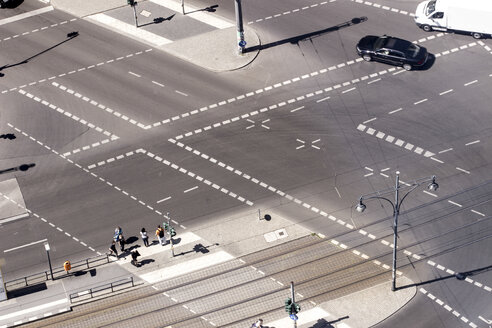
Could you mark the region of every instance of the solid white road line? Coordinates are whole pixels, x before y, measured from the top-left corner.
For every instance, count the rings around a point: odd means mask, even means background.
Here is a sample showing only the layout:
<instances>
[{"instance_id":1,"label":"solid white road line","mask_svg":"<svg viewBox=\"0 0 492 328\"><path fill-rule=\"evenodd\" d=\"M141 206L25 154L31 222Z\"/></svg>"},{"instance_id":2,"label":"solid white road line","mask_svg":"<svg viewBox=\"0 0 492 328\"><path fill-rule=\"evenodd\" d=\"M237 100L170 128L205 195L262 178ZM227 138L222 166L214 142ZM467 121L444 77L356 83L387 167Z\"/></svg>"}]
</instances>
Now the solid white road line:
<instances>
[{"instance_id":1,"label":"solid white road line","mask_svg":"<svg viewBox=\"0 0 492 328\"><path fill-rule=\"evenodd\" d=\"M234 259L234 256L224 251L218 251L218 252L203 256L204 257L197 258L158 270L141 275L140 274L140 278L150 283L153 283L167 279L170 279L191 272L212 266L225 262L229 260Z\"/></svg>"},{"instance_id":2,"label":"solid white road line","mask_svg":"<svg viewBox=\"0 0 492 328\"><path fill-rule=\"evenodd\" d=\"M205 12L194 7L189 6L185 5L184 9L187 17L193 18L203 23L210 25L219 29L223 29L235 26L231 23L212 14ZM182 8L181 3L176 1L162 0L150 0L150 1L179 13L182 13Z\"/></svg>"},{"instance_id":3,"label":"solid white road line","mask_svg":"<svg viewBox=\"0 0 492 328\"><path fill-rule=\"evenodd\" d=\"M0 320L3 320L23 315L29 313L41 310L47 308L66 303L69 301L65 298L59 300L29 308L19 311L0 316Z\"/></svg>"},{"instance_id":4,"label":"solid white road line","mask_svg":"<svg viewBox=\"0 0 492 328\"><path fill-rule=\"evenodd\" d=\"M0 25L8 24L9 23L24 19L29 17L36 16L53 10L55 9L51 6L47 6L49 7L46 7L35 10L21 14L7 18L0 20Z\"/></svg>"},{"instance_id":5,"label":"solid white road line","mask_svg":"<svg viewBox=\"0 0 492 328\"><path fill-rule=\"evenodd\" d=\"M10 249L4 250L4 253L10 252L15 250L19 249L33 245L47 241L47 239L42 239L44 240L41 240L27 244L16 247Z\"/></svg>"}]
</instances>

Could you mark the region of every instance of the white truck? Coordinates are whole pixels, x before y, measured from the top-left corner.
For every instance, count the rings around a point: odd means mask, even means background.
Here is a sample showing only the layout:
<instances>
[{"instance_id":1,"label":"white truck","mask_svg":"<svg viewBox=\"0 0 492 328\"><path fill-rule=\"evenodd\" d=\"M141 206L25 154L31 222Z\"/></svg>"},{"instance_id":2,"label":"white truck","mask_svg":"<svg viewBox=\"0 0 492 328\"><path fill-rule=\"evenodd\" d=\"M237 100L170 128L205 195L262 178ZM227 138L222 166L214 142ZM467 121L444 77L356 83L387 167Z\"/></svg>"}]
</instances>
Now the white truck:
<instances>
[{"instance_id":1,"label":"white truck","mask_svg":"<svg viewBox=\"0 0 492 328\"><path fill-rule=\"evenodd\" d=\"M492 0L428 0L420 3L417 7L414 19L416 24L426 32L434 30L454 32L470 34L477 39L484 37L490 37L492 34Z\"/></svg>"}]
</instances>

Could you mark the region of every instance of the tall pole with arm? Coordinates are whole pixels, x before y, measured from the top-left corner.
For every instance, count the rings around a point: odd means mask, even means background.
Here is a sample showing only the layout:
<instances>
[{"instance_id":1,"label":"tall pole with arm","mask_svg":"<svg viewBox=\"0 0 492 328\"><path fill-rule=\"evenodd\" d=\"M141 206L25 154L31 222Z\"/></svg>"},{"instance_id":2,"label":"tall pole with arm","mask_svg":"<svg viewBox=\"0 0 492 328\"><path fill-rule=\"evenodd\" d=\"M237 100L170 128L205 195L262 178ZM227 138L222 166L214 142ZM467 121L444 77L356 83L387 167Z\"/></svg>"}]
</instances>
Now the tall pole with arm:
<instances>
[{"instance_id":1,"label":"tall pole with arm","mask_svg":"<svg viewBox=\"0 0 492 328\"><path fill-rule=\"evenodd\" d=\"M361 196L355 210L361 213L366 209L366 205L362 202L365 200L374 199L384 200L390 203L393 209L393 246L392 269L392 291L396 291L396 271L397 249L398 227L398 217L401 205L407 196L415 189L424 183L428 183L427 188L432 191L436 191L439 187L435 180L437 180L435 176L415 180L412 184L400 185L399 174L401 173L397 170L396 175L396 180L395 187ZM395 199L394 202L383 196L395 192ZM406 190L408 190L400 201L400 190Z\"/></svg>"}]
</instances>

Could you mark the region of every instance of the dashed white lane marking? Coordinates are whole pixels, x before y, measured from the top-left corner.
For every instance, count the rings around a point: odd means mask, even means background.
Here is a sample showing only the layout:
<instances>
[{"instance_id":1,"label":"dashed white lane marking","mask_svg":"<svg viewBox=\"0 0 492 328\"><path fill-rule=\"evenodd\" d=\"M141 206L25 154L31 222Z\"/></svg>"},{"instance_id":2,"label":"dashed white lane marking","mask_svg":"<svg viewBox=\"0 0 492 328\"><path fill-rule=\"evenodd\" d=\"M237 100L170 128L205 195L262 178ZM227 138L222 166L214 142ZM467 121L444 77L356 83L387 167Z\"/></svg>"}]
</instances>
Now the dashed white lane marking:
<instances>
[{"instance_id":1,"label":"dashed white lane marking","mask_svg":"<svg viewBox=\"0 0 492 328\"><path fill-rule=\"evenodd\" d=\"M194 173L164 159L144 149L140 149L135 152L137 152L146 155L151 158L168 166L199 181L233 198L250 206L254 206L254 203L247 199L239 195L204 178Z\"/></svg>"},{"instance_id":2,"label":"dashed white lane marking","mask_svg":"<svg viewBox=\"0 0 492 328\"><path fill-rule=\"evenodd\" d=\"M152 83L161 87L165 87L165 85L161 83L154 81L152 81Z\"/></svg>"},{"instance_id":3,"label":"dashed white lane marking","mask_svg":"<svg viewBox=\"0 0 492 328\"><path fill-rule=\"evenodd\" d=\"M435 154L420 147L416 147L416 146L403 140L399 139L395 137L374 129L370 128L363 124L358 124L357 130L362 132L366 132L367 134L375 136L380 139L386 141L390 143L408 150L428 158L434 156Z\"/></svg>"},{"instance_id":4,"label":"dashed white lane marking","mask_svg":"<svg viewBox=\"0 0 492 328\"><path fill-rule=\"evenodd\" d=\"M471 81L464 84L464 86L468 86L474 84L478 82L478 80L473 80L475 81Z\"/></svg>"},{"instance_id":5,"label":"dashed white lane marking","mask_svg":"<svg viewBox=\"0 0 492 328\"><path fill-rule=\"evenodd\" d=\"M131 151L124 154L121 154L115 157L110 158L106 160L98 162L99 163L89 165L87 168L88 170L95 168L95 167L100 166L113 162L117 160L120 160L126 157L129 157L135 154L137 152Z\"/></svg>"},{"instance_id":6,"label":"dashed white lane marking","mask_svg":"<svg viewBox=\"0 0 492 328\"><path fill-rule=\"evenodd\" d=\"M72 95L103 111L113 115L123 120L139 127L145 130L150 128L150 125L146 125L137 121L136 120L125 115L92 99L77 92L64 85L60 84L56 82L52 82L52 85L67 93Z\"/></svg>"},{"instance_id":7,"label":"dashed white lane marking","mask_svg":"<svg viewBox=\"0 0 492 328\"><path fill-rule=\"evenodd\" d=\"M31 215L39 219L53 228L60 232L64 232L64 230L63 229L48 221L48 220L27 208L22 204L19 203L0 192L0 196L4 197L7 200L11 202L26 211ZM85 247L89 248L90 250L94 252L95 251L92 247L88 247L87 244L82 242L78 239L72 236L72 239L79 243ZM68 236L70 239L71 235L70 234L65 232L64 234ZM17 131L25 134L19 130ZM10 125L10 123L7 124Z\"/></svg>"},{"instance_id":8,"label":"dashed white lane marking","mask_svg":"<svg viewBox=\"0 0 492 328\"><path fill-rule=\"evenodd\" d=\"M307 6L283 12L284 13L275 14L271 16L268 16L264 18L256 19L255 21L251 21L247 23L249 25L261 22L266 21L283 16L290 15L290 14L299 13L304 10L315 8L319 8L318 7L326 4L329 3L335 2L337 0L328 0L330 1L325 1Z\"/></svg>"},{"instance_id":9,"label":"dashed white lane marking","mask_svg":"<svg viewBox=\"0 0 492 328\"><path fill-rule=\"evenodd\" d=\"M456 168L456 169L467 174L470 174L470 171L457 167Z\"/></svg>"},{"instance_id":10,"label":"dashed white lane marking","mask_svg":"<svg viewBox=\"0 0 492 328\"><path fill-rule=\"evenodd\" d=\"M187 193L191 191L195 190L199 188L198 186L194 186L194 187L184 190L183 193Z\"/></svg>"},{"instance_id":11,"label":"dashed white lane marking","mask_svg":"<svg viewBox=\"0 0 492 328\"><path fill-rule=\"evenodd\" d=\"M36 96L21 89L17 92L31 99L44 105L48 108L66 116L66 117L70 118L75 121L109 137L109 138L75 150L63 154L64 156L68 156L72 154L80 152L81 150L85 150L99 146L118 139L120 138L114 134L103 129L72 114L55 105L43 100Z\"/></svg>"},{"instance_id":12,"label":"dashed white lane marking","mask_svg":"<svg viewBox=\"0 0 492 328\"><path fill-rule=\"evenodd\" d=\"M136 197L123 189L92 172L88 169L83 167L79 164L50 147L41 142L13 125L11 123L7 123L8 126L14 129L23 135L27 137L50 151L66 161L80 169L89 174L96 179L106 184L110 187L116 190L127 197L133 200L137 203L147 208L160 216L164 217L166 219L170 219L167 215L155 209L151 206L140 200ZM172 220L173 223L178 224L183 229L187 228L175 220ZM74 237L72 238L77 241L79 240ZM29 212L31 211L25 209Z\"/></svg>"},{"instance_id":13,"label":"dashed white lane marking","mask_svg":"<svg viewBox=\"0 0 492 328\"><path fill-rule=\"evenodd\" d=\"M409 16L414 16L414 14L406 11L395 8L390 7L382 5L368 1L362 0L352 0L350 1L369 6L371 6L380 9L397 13Z\"/></svg>"},{"instance_id":14,"label":"dashed white lane marking","mask_svg":"<svg viewBox=\"0 0 492 328\"><path fill-rule=\"evenodd\" d=\"M172 196L169 196L167 197L157 201L156 203L158 204L162 202L164 202L172 198Z\"/></svg>"},{"instance_id":15,"label":"dashed white lane marking","mask_svg":"<svg viewBox=\"0 0 492 328\"><path fill-rule=\"evenodd\" d=\"M315 207L276 188L268 184L253 177L248 174L236 169L235 168L212 157L180 142L173 139L169 139L169 141L186 150L193 154L211 162L212 163L224 168L230 172L235 174L260 186L276 194L304 207L305 208L313 212L328 218L333 221L350 229L354 229L354 226L339 219ZM161 157L155 159L162 161Z\"/></svg>"},{"instance_id":16,"label":"dashed white lane marking","mask_svg":"<svg viewBox=\"0 0 492 328\"><path fill-rule=\"evenodd\" d=\"M15 87L1 91L0 93L3 94L21 89L27 86L30 86L52 80L58 77L62 77L73 74L79 72L91 69L107 64L115 62L122 59L127 58L145 53L152 51L152 49L146 49L148 50L141 51L117 58L104 61L97 64L90 65L86 67L78 68L80 69L73 70L67 73L64 73L46 78L36 81L31 82L18 87Z\"/></svg>"},{"instance_id":17,"label":"dashed white lane marking","mask_svg":"<svg viewBox=\"0 0 492 328\"><path fill-rule=\"evenodd\" d=\"M472 144L480 143L480 140L474 140L476 141L469 142L465 144L465 146L474 145Z\"/></svg>"},{"instance_id":18,"label":"dashed white lane marking","mask_svg":"<svg viewBox=\"0 0 492 328\"><path fill-rule=\"evenodd\" d=\"M46 26L29 31L24 32L20 35L24 36L27 35L41 31L61 25L65 24L69 22L72 22L77 20L77 18L73 18L68 21L64 21L59 23L50 25L51 26ZM11 40L19 36L17 35L12 36L6 37L1 40L0 41L6 41Z\"/></svg>"},{"instance_id":19,"label":"dashed white lane marking","mask_svg":"<svg viewBox=\"0 0 492 328\"><path fill-rule=\"evenodd\" d=\"M156 127L176 121L208 110L217 108L236 101L245 99L254 95L300 81L344 67L363 61L362 57L352 60L317 71L279 83L251 92L226 100L221 101L217 103L187 112L152 124L152 127ZM221 123L217 123L213 125L214 128L223 125L227 124L233 121L250 117L269 110L274 109L306 99L315 96L330 92L337 89L361 82L375 76L382 75L395 71L398 68L392 67L392 68L358 78L335 85L334 86L308 93L304 95L294 98L254 111L250 113L235 117L231 120L227 120ZM198 129L194 131L197 133L205 131L213 127L209 126L204 129ZM476 41L466 45L467 48L477 45ZM319 102L330 98L328 97L316 101ZM404 69L398 69L402 72L406 72ZM188 132L188 136L193 134L192 132ZM441 33L437 35L445 35ZM176 139L180 139L179 135Z\"/></svg>"},{"instance_id":20,"label":"dashed white lane marking","mask_svg":"<svg viewBox=\"0 0 492 328\"><path fill-rule=\"evenodd\" d=\"M454 150L452 149L454 148L450 148L437 152L440 154L450 151Z\"/></svg>"},{"instance_id":21,"label":"dashed white lane marking","mask_svg":"<svg viewBox=\"0 0 492 328\"><path fill-rule=\"evenodd\" d=\"M183 96L187 97L189 95L185 93L178 90L175 90L175 92Z\"/></svg>"},{"instance_id":22,"label":"dashed white lane marking","mask_svg":"<svg viewBox=\"0 0 492 328\"><path fill-rule=\"evenodd\" d=\"M130 71L128 72L131 76L132 75L139 78L142 76L138 74Z\"/></svg>"},{"instance_id":23,"label":"dashed white lane marking","mask_svg":"<svg viewBox=\"0 0 492 328\"><path fill-rule=\"evenodd\" d=\"M434 301L449 312L453 313L454 316L461 319L464 323L468 323L469 326L473 328L477 328L478 326L465 317L463 316L448 305L447 305L441 300L423 288L420 288L419 291L423 294L430 298L430 299Z\"/></svg>"}]
</instances>

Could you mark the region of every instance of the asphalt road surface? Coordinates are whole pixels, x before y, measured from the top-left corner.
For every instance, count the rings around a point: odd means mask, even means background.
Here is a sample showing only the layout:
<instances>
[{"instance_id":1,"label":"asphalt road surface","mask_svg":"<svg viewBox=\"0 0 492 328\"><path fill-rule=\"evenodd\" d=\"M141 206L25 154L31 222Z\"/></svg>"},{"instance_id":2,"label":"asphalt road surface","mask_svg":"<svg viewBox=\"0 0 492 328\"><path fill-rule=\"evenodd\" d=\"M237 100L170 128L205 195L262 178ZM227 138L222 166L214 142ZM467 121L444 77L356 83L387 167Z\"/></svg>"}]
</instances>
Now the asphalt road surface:
<instances>
[{"instance_id":1,"label":"asphalt road surface","mask_svg":"<svg viewBox=\"0 0 492 328\"><path fill-rule=\"evenodd\" d=\"M0 225L1 249L6 250L48 238L53 262L82 259L107 251L115 226L122 226L127 235L137 234L142 226L151 231L169 215L176 223L177 233L217 222L238 211L274 211L312 230L374 257L384 256L384 263L391 264L392 208L386 201L366 201L367 209L362 215L354 211L360 195L394 187L396 170L405 184L435 174L440 187L436 193L420 187L406 197L400 215L398 267L419 286L417 296L408 305L377 327L488 327L487 320L492 319L492 220L492 113L492 40L474 40L471 36L421 31L411 18L418 1L380 1L373 3L344 0L324 2L311 0L285 1L246 1L243 5L245 25L255 30L264 46L257 58L244 69L226 72L211 72L99 26L56 10L0 25L0 97L1 101L0 132L16 134L16 140L0 140L0 169L35 163L28 171L2 174L2 181L16 177L31 217ZM355 51L355 43L367 34L396 36L424 45L432 55L425 68L409 72L380 63L360 61ZM3 254L2 272L7 280L46 269L46 253L41 243ZM26 1L18 8L0 11L0 19L46 7L41 1ZM234 20L233 2L219 2L218 15ZM191 4L198 6L217 4L209 0Z\"/></svg>"}]
</instances>

